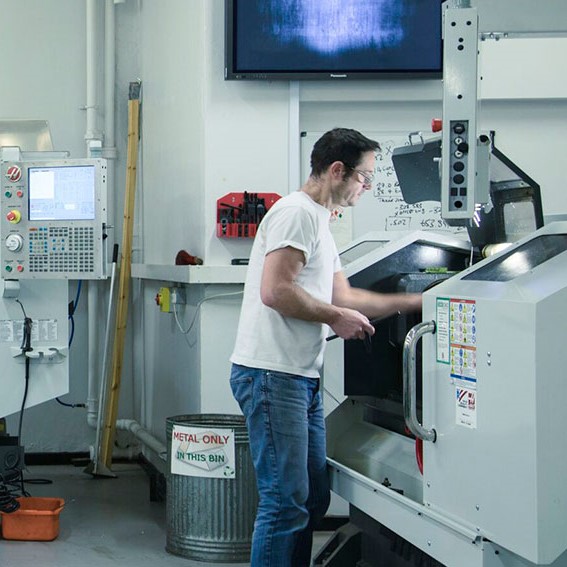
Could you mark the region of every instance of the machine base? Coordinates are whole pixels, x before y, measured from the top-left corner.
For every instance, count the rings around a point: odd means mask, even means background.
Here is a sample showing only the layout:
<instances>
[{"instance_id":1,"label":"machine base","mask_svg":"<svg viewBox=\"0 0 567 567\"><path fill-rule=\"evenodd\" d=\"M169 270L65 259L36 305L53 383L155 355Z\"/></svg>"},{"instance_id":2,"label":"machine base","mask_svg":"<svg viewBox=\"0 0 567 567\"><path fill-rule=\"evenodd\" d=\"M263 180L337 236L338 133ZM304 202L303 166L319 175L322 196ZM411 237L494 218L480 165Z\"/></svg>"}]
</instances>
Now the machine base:
<instances>
[{"instance_id":1,"label":"machine base","mask_svg":"<svg viewBox=\"0 0 567 567\"><path fill-rule=\"evenodd\" d=\"M360 510L350 505L350 522L338 529L330 540L319 552L315 558L313 565L317 567L439 567L446 567L434 559Z\"/></svg>"}]
</instances>

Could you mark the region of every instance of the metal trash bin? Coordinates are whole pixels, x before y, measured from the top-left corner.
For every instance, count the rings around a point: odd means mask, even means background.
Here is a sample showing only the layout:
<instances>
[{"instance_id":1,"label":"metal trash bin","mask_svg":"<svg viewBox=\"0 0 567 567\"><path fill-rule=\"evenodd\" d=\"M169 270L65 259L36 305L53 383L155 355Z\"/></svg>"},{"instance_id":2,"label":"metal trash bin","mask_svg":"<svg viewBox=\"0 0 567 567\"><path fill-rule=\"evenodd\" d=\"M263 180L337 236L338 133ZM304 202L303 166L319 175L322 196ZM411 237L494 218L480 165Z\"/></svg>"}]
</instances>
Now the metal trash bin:
<instances>
[{"instance_id":1,"label":"metal trash bin","mask_svg":"<svg viewBox=\"0 0 567 567\"><path fill-rule=\"evenodd\" d=\"M252 534L257 505L257 492L254 471L249 449L249 440L244 417L237 415L196 414L175 416L167 419L166 430L168 442L168 465L166 511L167 522L166 551L183 557L205 562L249 562L250 558ZM234 462L230 462L232 446L234 450ZM230 437L228 446L224 446L223 442Z\"/></svg>"}]
</instances>

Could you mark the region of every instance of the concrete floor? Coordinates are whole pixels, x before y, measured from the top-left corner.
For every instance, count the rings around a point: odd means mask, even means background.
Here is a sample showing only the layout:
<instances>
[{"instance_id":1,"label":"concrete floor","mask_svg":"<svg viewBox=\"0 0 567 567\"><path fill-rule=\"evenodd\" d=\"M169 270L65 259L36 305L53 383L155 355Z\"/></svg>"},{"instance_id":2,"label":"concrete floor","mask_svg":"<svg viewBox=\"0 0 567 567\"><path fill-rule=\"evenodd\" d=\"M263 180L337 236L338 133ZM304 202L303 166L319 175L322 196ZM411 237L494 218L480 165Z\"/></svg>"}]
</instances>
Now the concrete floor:
<instances>
[{"instance_id":1,"label":"concrete floor","mask_svg":"<svg viewBox=\"0 0 567 567\"><path fill-rule=\"evenodd\" d=\"M199 562L169 554L165 551L166 533L166 508L164 502L149 502L149 481L146 473L138 464L115 464L112 470L118 475L116 479L95 478L83 472L83 468L70 465L28 467L24 479L49 479L53 484L26 484L26 490L33 496L57 497L65 499L65 506L60 515L60 526L58 539L50 542L0 541L0 566L5 567L31 567L38 564L44 567L108 567L112 566L131 567L203 567L221 564ZM318 549L330 538L331 533L316 533L314 548ZM233 567L247 565L223 563L224 567Z\"/></svg>"}]
</instances>

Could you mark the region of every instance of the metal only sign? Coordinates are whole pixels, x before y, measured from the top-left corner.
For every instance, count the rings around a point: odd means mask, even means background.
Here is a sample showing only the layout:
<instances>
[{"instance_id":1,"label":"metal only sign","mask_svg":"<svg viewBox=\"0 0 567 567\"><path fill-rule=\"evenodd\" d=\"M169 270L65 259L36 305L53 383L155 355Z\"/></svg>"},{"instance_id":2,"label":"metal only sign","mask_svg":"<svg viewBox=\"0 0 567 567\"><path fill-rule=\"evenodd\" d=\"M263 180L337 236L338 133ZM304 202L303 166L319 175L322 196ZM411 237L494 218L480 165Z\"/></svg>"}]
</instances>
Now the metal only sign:
<instances>
[{"instance_id":1,"label":"metal only sign","mask_svg":"<svg viewBox=\"0 0 567 567\"><path fill-rule=\"evenodd\" d=\"M235 441L233 429L205 429L201 427L184 426L175 424L172 431L171 448L171 473L180 475L231 479L235 478Z\"/></svg>"}]
</instances>

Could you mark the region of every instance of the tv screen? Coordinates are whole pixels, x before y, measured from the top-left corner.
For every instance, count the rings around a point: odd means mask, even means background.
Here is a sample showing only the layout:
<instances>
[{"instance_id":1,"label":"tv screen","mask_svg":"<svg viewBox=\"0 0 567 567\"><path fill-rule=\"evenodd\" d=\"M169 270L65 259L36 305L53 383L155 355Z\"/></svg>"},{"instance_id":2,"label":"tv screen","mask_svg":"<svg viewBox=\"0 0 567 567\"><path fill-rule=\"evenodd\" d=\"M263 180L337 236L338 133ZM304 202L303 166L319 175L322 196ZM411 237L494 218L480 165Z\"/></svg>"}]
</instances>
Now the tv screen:
<instances>
[{"instance_id":1,"label":"tv screen","mask_svg":"<svg viewBox=\"0 0 567 567\"><path fill-rule=\"evenodd\" d=\"M442 73L441 0L225 0L225 80L273 80L329 79L334 80L382 78L440 78Z\"/></svg>"}]
</instances>

